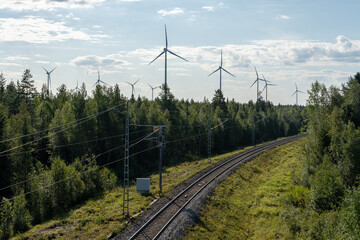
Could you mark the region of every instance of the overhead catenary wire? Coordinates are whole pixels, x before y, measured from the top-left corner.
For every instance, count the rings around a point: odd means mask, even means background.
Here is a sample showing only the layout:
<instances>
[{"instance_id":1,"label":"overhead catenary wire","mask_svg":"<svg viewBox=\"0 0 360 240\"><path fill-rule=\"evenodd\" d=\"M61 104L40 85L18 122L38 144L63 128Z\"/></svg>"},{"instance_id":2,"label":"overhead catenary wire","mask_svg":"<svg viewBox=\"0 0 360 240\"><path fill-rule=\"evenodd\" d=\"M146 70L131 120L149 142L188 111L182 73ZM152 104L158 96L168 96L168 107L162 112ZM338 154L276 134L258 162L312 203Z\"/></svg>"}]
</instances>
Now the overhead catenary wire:
<instances>
[{"instance_id":1,"label":"overhead catenary wire","mask_svg":"<svg viewBox=\"0 0 360 240\"><path fill-rule=\"evenodd\" d=\"M40 190L45 189L52 186L57 184L71 179L79 175L84 174L88 172L94 171L99 169L110 165L120 161L124 160L124 158L121 158L105 164L104 164L92 169L88 170L89 171L80 172L69 177L65 179L63 179L53 183L28 192L21 194L18 195L9 199L4 199L0 204L2 204L7 201L11 201L22 196L25 196L32 193ZM157 146L142 150L129 156L130 157L132 157L147 151L148 151L158 147Z\"/></svg>"},{"instance_id":2,"label":"overhead catenary wire","mask_svg":"<svg viewBox=\"0 0 360 240\"><path fill-rule=\"evenodd\" d=\"M0 154L0 157L8 156L13 155L17 155L26 153L37 152L41 151L54 149L66 147L71 146L79 145L93 142L106 140L110 139L124 136L126 134L119 134L121 135L116 135L108 137L101 138L97 138L85 141L80 142L76 142L62 145L56 145L44 148L36 149L36 148L32 150L19 152L12 153ZM142 132L149 131L146 129L142 130L136 131L130 133L130 135Z\"/></svg>"},{"instance_id":3,"label":"overhead catenary wire","mask_svg":"<svg viewBox=\"0 0 360 240\"><path fill-rule=\"evenodd\" d=\"M42 175L43 177L46 173L42 174L41 174L29 179L9 185L0 189L0 191L2 191L9 188L16 186L41 177ZM121 145L106 151L98 154L95 158L90 161L92 161L96 160L96 159L105 154L113 151L122 147L124 147L125 144L123 144ZM145 140L146 140L147 137L155 133L151 133L151 134L144 136L146 137L141 137L137 139L134 140L130 147L134 146ZM87 160L86 158L79 162L81 163ZM89 162L90 163L86 165L88 165L91 163ZM86 167L85 165L84 167Z\"/></svg>"},{"instance_id":4,"label":"overhead catenary wire","mask_svg":"<svg viewBox=\"0 0 360 240\"><path fill-rule=\"evenodd\" d=\"M61 132L65 131L82 123L87 121L92 118L102 115L102 114L111 110L115 108L110 108L98 114L92 115L92 117L88 119L86 118L85 120L78 122L77 123L66 128L62 129L58 131L47 135L35 140L25 143L21 145L18 145L9 149L5 150L1 152L0 151L0 155L4 153L5 153L18 149L18 148L26 146L39 141L43 139L48 138L57 134Z\"/></svg>"},{"instance_id":5,"label":"overhead catenary wire","mask_svg":"<svg viewBox=\"0 0 360 240\"><path fill-rule=\"evenodd\" d=\"M9 139L1 140L0 143L3 143L18 139L31 136L34 135L44 132L48 131L65 126L71 124L73 124L77 122L85 120L89 118L93 118L101 115L107 112L117 108L118 107L122 105L120 104L105 110L101 112L96 113L92 115L67 123L55 126L56 127L49 128L31 133L29 134L24 135L15 137Z\"/></svg>"},{"instance_id":6,"label":"overhead catenary wire","mask_svg":"<svg viewBox=\"0 0 360 240\"><path fill-rule=\"evenodd\" d=\"M38 189L33 190L29 192L18 195L12 198L8 199L2 201L1 204L5 202L6 201L10 201L15 199L21 196L30 194L36 191L52 186L56 184L73 178L77 176L78 175L88 172L93 171L120 161L124 160L124 158L120 158L122 159L115 160L97 167L98 168L88 170L88 171L78 173L65 179L59 181ZM200 134L188 137L175 140L167 142L168 143L172 143L185 140L186 139L192 138L203 135L208 134L206 133L202 133L204 134ZM159 146L155 146L138 152L130 155L129 157L132 157L144 152L147 151L157 148ZM131 145L133 146L143 141L148 137L158 131L159 130L157 130L136 142L136 143ZM210 129L214 129L218 127L228 121L228 119L225 120L212 128ZM102 155L114 150L114 149L122 147L123 145L115 148L102 153L101 152ZM91 163L90 161L89 164L85 165L83 169ZM95 158L99 157L99 155ZM2 189L0 189L0 190L4 190ZM8 188L10 187L5 187Z\"/></svg>"}]
</instances>

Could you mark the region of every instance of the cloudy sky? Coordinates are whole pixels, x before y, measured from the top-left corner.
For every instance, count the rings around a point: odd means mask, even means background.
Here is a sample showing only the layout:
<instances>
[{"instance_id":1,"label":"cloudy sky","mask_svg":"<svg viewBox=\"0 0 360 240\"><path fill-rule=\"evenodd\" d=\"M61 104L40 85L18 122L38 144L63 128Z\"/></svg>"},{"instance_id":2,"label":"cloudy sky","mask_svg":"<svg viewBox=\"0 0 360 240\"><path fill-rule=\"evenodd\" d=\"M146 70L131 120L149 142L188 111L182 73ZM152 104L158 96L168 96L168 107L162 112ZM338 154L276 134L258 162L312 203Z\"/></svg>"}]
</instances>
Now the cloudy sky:
<instances>
[{"instance_id":1,"label":"cloudy sky","mask_svg":"<svg viewBox=\"0 0 360 240\"><path fill-rule=\"evenodd\" d=\"M175 57L168 57L168 85L177 98L200 100L212 97L219 84L219 74L208 75L220 65L220 51L223 50L223 67L237 77L223 74L222 90L227 98L242 102L256 99L256 89L250 87L256 77L254 67L268 80L277 85L269 88L269 99L276 104L295 104L295 96L291 96L295 90L295 82L301 91L306 92L313 81L318 80L326 84L339 86L360 69L360 38L358 10L360 6L360 1L310 0L269 1L217 0L70 0L0 0L0 68L8 81L20 79L24 70L30 68L38 90L46 81L46 75L42 67L52 70L56 65L57 69L52 73L52 91L56 94L56 88L63 83L70 89L76 88L76 82L85 83L89 92L97 79L97 70L100 69L101 79L111 85L118 83L123 94L129 98L132 87L125 83L140 80L135 87L135 94L151 98L151 90L147 83L156 86L164 83L164 60L163 56L149 66L148 63L162 52L165 42L163 25L167 26L169 49L190 61L185 62ZM307 93L299 96L299 104L306 104Z\"/></svg>"}]
</instances>

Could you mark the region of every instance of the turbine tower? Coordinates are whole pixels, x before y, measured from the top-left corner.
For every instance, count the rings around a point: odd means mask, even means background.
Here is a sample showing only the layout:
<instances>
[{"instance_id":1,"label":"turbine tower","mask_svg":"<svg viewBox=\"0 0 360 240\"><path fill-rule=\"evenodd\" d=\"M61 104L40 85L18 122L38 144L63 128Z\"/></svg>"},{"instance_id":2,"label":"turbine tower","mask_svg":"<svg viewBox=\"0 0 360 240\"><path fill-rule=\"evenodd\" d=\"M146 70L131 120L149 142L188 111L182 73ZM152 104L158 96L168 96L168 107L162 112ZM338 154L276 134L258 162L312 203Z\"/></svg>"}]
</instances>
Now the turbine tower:
<instances>
[{"instance_id":1,"label":"turbine tower","mask_svg":"<svg viewBox=\"0 0 360 240\"><path fill-rule=\"evenodd\" d=\"M293 94L292 97L295 93L296 95L296 105L298 105L298 93L300 92L301 93L305 93L303 92L299 90L298 91L297 85L295 82L296 90Z\"/></svg>"},{"instance_id":2,"label":"turbine tower","mask_svg":"<svg viewBox=\"0 0 360 240\"><path fill-rule=\"evenodd\" d=\"M132 89L132 96L134 96L135 89L134 88L134 87L136 84L140 79L139 79L134 83L132 84L133 83L125 82L128 83L130 86L131 84Z\"/></svg>"},{"instance_id":3,"label":"turbine tower","mask_svg":"<svg viewBox=\"0 0 360 240\"><path fill-rule=\"evenodd\" d=\"M155 61L157 59L163 54L165 53L165 98L167 95L167 54L168 52L173 55L183 60L189 62L186 59L174 53L168 49L167 31L166 26L165 24L165 40L166 44L165 47L161 53L153 60L149 63L149 65Z\"/></svg>"},{"instance_id":4,"label":"turbine tower","mask_svg":"<svg viewBox=\"0 0 360 240\"><path fill-rule=\"evenodd\" d=\"M235 76L222 67L223 62L222 57L222 49L221 52L221 63L219 67L214 71L210 74L207 76L209 76L220 70L220 90L221 92L222 82L222 70L229 74L230 75L234 77L235 77Z\"/></svg>"},{"instance_id":5,"label":"turbine tower","mask_svg":"<svg viewBox=\"0 0 360 240\"><path fill-rule=\"evenodd\" d=\"M266 89L266 103L268 100L267 101L268 97L267 99L268 94L268 86L278 86L275 84L271 84L270 81L266 80L263 74L263 78L265 82L265 86L262 91L264 91L265 87Z\"/></svg>"},{"instance_id":6,"label":"turbine tower","mask_svg":"<svg viewBox=\"0 0 360 240\"><path fill-rule=\"evenodd\" d=\"M257 102L259 98L259 81L265 81L263 79L259 78L257 70L255 66L254 66L256 73L257 78L256 79L252 85L251 84L250 89L256 82L257 84L257 100L256 98Z\"/></svg>"},{"instance_id":7,"label":"turbine tower","mask_svg":"<svg viewBox=\"0 0 360 240\"><path fill-rule=\"evenodd\" d=\"M159 88L161 86L152 87L148 82L148 84L152 90L152 102L153 100L153 93L154 89Z\"/></svg>"},{"instance_id":8,"label":"turbine tower","mask_svg":"<svg viewBox=\"0 0 360 240\"><path fill-rule=\"evenodd\" d=\"M111 86L100 79L100 74L98 69L98 78L94 85L91 87L95 87L93 86L98 85L101 83L105 84L106 85Z\"/></svg>"},{"instance_id":9,"label":"turbine tower","mask_svg":"<svg viewBox=\"0 0 360 240\"><path fill-rule=\"evenodd\" d=\"M51 70L50 72L43 67L43 68L45 71L47 75L47 94L49 95L50 92L51 78L50 74L56 69L56 67Z\"/></svg>"}]
</instances>

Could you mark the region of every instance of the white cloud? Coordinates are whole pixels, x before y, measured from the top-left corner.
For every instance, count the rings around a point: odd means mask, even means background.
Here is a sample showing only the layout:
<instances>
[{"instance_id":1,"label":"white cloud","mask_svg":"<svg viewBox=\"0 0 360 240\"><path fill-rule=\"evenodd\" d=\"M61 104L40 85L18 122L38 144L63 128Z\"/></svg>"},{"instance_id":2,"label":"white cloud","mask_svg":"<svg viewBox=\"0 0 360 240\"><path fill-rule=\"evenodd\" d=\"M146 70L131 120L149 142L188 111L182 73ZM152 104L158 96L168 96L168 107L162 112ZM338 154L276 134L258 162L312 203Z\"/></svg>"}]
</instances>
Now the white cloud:
<instances>
[{"instance_id":1,"label":"white cloud","mask_svg":"<svg viewBox=\"0 0 360 240\"><path fill-rule=\"evenodd\" d=\"M56 22L40 18L30 16L23 18L18 19L12 18L0 18L0 41L4 42L7 41L22 41L32 43L46 43L58 41L63 41L72 39L79 40L96 40L107 36L103 35L96 35L88 34L84 32L75 30L73 28L66 26L66 22Z\"/></svg>"},{"instance_id":2,"label":"white cloud","mask_svg":"<svg viewBox=\"0 0 360 240\"><path fill-rule=\"evenodd\" d=\"M214 11L215 9L215 7L211 6L203 6L202 9L209 11Z\"/></svg>"},{"instance_id":3,"label":"white cloud","mask_svg":"<svg viewBox=\"0 0 360 240\"><path fill-rule=\"evenodd\" d=\"M278 20L289 20L290 18L290 16L284 15L279 15L275 18Z\"/></svg>"},{"instance_id":4,"label":"white cloud","mask_svg":"<svg viewBox=\"0 0 360 240\"><path fill-rule=\"evenodd\" d=\"M5 60L12 61L26 61L31 59L29 57L19 56L11 56L6 58L5 59Z\"/></svg>"},{"instance_id":5,"label":"white cloud","mask_svg":"<svg viewBox=\"0 0 360 240\"><path fill-rule=\"evenodd\" d=\"M356 63L360 62L360 40L352 40L341 35L336 38L336 43L327 42L311 41L279 40L272 40L254 41L249 44L240 45L208 46L193 47L179 46L173 46L171 50L190 61L190 63L186 63L180 62L181 65L196 65L205 70L210 71L220 63L220 50L223 50L223 55L224 67L231 72L231 68L246 68L252 65L285 66L340 66L346 63ZM138 49L127 54L130 56L136 56L146 64L159 54L160 49ZM179 61L176 61L172 64L175 64Z\"/></svg>"},{"instance_id":6,"label":"white cloud","mask_svg":"<svg viewBox=\"0 0 360 240\"><path fill-rule=\"evenodd\" d=\"M165 16L172 15L176 15L183 14L184 12L184 10L178 7L177 7L173 9L168 11L169 10L165 10L163 9L157 11L158 14L164 17Z\"/></svg>"},{"instance_id":7,"label":"white cloud","mask_svg":"<svg viewBox=\"0 0 360 240\"><path fill-rule=\"evenodd\" d=\"M74 65L81 66L89 66L93 68L97 68L99 66L108 68L112 68L119 69L126 68L128 69L131 64L131 63L125 60L124 61L124 56L120 54L110 54L112 55L100 56L91 55L85 56L80 56L72 60L71 61L70 63Z\"/></svg>"},{"instance_id":8,"label":"white cloud","mask_svg":"<svg viewBox=\"0 0 360 240\"><path fill-rule=\"evenodd\" d=\"M9 9L15 11L30 11L49 10L53 10L57 8L90 8L94 7L94 5L104 2L106 0L3 0L5 1L1 1L0 8L1 9Z\"/></svg>"}]
</instances>

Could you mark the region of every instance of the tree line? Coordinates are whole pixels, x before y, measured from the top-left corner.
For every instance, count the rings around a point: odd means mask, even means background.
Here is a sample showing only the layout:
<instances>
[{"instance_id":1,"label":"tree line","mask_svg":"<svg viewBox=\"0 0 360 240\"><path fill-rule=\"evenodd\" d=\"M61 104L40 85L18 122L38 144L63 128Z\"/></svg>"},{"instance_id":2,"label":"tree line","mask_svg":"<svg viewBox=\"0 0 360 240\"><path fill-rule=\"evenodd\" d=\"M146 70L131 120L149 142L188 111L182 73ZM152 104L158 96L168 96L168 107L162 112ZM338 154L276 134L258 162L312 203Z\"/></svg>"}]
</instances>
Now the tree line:
<instances>
[{"instance_id":1,"label":"tree line","mask_svg":"<svg viewBox=\"0 0 360 240\"><path fill-rule=\"evenodd\" d=\"M308 123L306 143L303 149L303 153L305 157L305 163L300 173L294 175L294 181L296 185L289 194L291 207L282 214L286 220L289 229L293 234L295 238L304 239L360 239L360 189L359 185L360 173L360 72L349 78L348 82L339 87L332 86L328 88L323 84L317 81L313 83L309 95L307 113L307 119Z\"/></svg>"},{"instance_id":2,"label":"tree line","mask_svg":"<svg viewBox=\"0 0 360 240\"><path fill-rule=\"evenodd\" d=\"M28 69L23 72L21 80L7 84L4 75L0 74L0 195L2 199L0 215L1 222L0 229L2 238L7 238L18 232L26 231L31 225L39 223L65 211L87 199L121 184L124 152L125 113L127 101L129 105L130 127L130 179L151 174L158 169L159 150L157 148L157 135L152 125L166 125L166 148L164 165L167 166L206 157L208 153L207 137L210 117L212 131L211 154L218 154L251 144L254 136L255 143L296 134L306 128L306 108L299 106L290 106L274 105L261 99L257 102L239 103L224 98L223 93L218 89L211 100L205 99L200 103L193 100L176 99L168 87L165 95L165 87L154 101L141 97L127 99L121 93L119 86L109 87L97 85L89 96L84 83L78 91L68 89L62 84L54 95L44 85L39 93L36 89L31 73ZM144 139L152 133L151 137Z\"/></svg>"}]
</instances>

